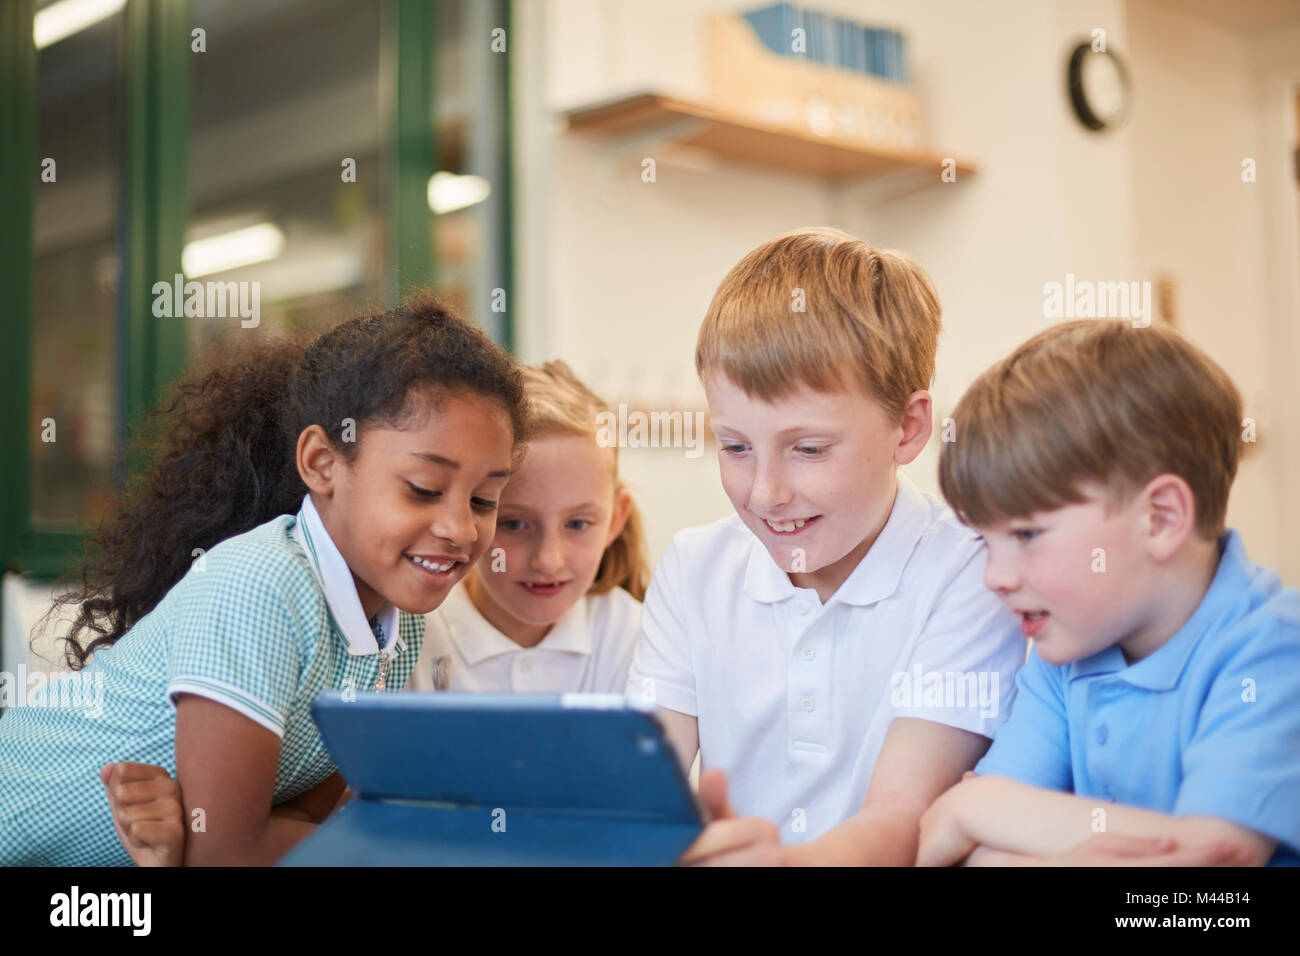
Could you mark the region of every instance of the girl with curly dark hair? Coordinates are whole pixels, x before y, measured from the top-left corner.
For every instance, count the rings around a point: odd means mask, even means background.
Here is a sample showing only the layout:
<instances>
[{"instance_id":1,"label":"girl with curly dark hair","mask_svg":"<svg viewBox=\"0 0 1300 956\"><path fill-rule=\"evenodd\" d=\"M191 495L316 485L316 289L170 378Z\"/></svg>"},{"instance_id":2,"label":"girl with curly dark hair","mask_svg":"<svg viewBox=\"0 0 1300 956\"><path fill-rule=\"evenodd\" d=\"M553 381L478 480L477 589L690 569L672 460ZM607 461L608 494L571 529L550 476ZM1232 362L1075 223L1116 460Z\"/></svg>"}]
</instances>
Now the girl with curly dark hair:
<instances>
[{"instance_id":1,"label":"girl with curly dark hair","mask_svg":"<svg viewBox=\"0 0 1300 956\"><path fill-rule=\"evenodd\" d=\"M180 783L187 826L185 863L271 863L308 834L339 800L344 785L321 742L308 708L322 689L400 689L418 657L425 630L422 615L436 608L492 542L496 504L524 438L525 402L520 371L496 345L429 297L401 309L346 321L308 344L280 340L223 354L176 385L152 467L129 489L114 521L98 535L78 590L63 599L79 609L65 648L74 673L45 687L0 719L0 864L124 864L131 861L116 835L99 769L115 760L160 765Z\"/></svg>"}]
</instances>

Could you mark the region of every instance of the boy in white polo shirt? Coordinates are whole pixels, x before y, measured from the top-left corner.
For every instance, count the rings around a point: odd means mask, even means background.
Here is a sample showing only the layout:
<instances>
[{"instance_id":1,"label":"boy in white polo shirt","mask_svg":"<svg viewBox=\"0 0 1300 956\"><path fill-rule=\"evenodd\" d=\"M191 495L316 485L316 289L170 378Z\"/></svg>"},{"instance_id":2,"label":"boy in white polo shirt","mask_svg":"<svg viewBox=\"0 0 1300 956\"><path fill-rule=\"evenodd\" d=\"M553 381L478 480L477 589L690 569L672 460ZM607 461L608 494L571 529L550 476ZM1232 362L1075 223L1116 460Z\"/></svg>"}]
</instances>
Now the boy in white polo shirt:
<instances>
[{"instance_id":1,"label":"boy in white polo shirt","mask_svg":"<svg viewBox=\"0 0 1300 956\"><path fill-rule=\"evenodd\" d=\"M918 456L932 432L931 384L940 318L938 298L926 274L911 261L832 229L806 229L780 237L750 252L722 281L701 327L696 357L718 443L722 481L737 515L677 534L652 578L628 683L629 694L655 700L685 767L700 753L705 804L719 805L717 770L726 771L735 814L768 820L781 827L782 862L912 864L916 857L919 817L934 799L974 766L1007 714L1026 647L1017 620L983 585L984 549L941 502L918 491L897 469Z\"/></svg>"}]
</instances>

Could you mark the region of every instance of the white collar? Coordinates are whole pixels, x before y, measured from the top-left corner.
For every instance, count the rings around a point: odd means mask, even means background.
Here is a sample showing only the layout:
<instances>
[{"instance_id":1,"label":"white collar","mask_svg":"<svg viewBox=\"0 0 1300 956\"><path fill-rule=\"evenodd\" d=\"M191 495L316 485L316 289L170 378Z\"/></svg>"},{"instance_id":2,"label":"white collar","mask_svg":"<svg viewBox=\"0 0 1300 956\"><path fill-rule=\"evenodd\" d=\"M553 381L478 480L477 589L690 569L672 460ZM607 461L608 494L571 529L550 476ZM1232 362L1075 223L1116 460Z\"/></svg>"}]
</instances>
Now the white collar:
<instances>
[{"instance_id":1,"label":"white collar","mask_svg":"<svg viewBox=\"0 0 1300 956\"><path fill-rule=\"evenodd\" d=\"M528 650L577 653L590 656L594 650L587 612L588 598L584 595L557 621L539 643L532 648L525 648L513 641L489 622L473 604L462 581L453 589L437 612L443 615L448 625L451 636L467 665L473 666L491 657Z\"/></svg>"},{"instance_id":2,"label":"white collar","mask_svg":"<svg viewBox=\"0 0 1300 956\"><path fill-rule=\"evenodd\" d=\"M380 651L376 637L364 614L351 570L325 528L309 493L304 498L295 526L300 529L303 549L322 589L335 622L347 641L349 653L354 656L372 655ZM398 625L398 609L387 601L376 614L383 631L386 647L392 648Z\"/></svg>"}]
</instances>

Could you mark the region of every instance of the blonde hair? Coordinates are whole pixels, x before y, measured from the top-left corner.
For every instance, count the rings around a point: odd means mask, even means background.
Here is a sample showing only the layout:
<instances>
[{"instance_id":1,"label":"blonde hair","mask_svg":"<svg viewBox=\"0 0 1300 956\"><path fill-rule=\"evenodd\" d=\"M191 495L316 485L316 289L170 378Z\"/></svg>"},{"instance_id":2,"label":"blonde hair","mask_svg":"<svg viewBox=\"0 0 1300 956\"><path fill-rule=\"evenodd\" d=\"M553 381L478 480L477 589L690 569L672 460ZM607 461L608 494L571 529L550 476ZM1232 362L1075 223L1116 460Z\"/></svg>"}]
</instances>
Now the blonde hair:
<instances>
[{"instance_id":1,"label":"blonde hair","mask_svg":"<svg viewBox=\"0 0 1300 956\"><path fill-rule=\"evenodd\" d=\"M567 435L596 437L598 429L598 414L611 411L607 403L581 382L565 362L556 359L539 366L525 366L523 370L525 391L529 406L526 434L529 442L549 436ZM637 506L633 499L621 534L605 549L595 580L587 593L601 594L620 586L639 601L644 600L649 574L643 527ZM616 494L627 489L618 473L618 448L614 447L614 473Z\"/></svg>"},{"instance_id":2,"label":"blonde hair","mask_svg":"<svg viewBox=\"0 0 1300 956\"><path fill-rule=\"evenodd\" d=\"M924 270L904 254L876 249L849 234L831 228L807 228L776 237L751 251L728 273L716 291L699 332L695 360L702 381L709 371L720 370L747 394L771 401L788 395L802 383L818 391L840 390L855 382L897 419L901 419L911 393L928 388L933 379L941 310L936 290Z\"/></svg>"},{"instance_id":3,"label":"blonde hair","mask_svg":"<svg viewBox=\"0 0 1300 956\"><path fill-rule=\"evenodd\" d=\"M1186 481L1194 496L1197 532L1210 540L1223 533L1228 498L1240 454L1241 398L1231 379L1209 356L1168 326L1133 328L1127 320L1087 320L1061 323L1034 336L982 374L966 391L953 413L955 440L942 446L939 467L940 490L954 511L968 525L983 526L1085 500L1079 485L1093 481L1107 486L1108 507L1126 498L1159 474L1172 473Z\"/></svg>"}]
</instances>

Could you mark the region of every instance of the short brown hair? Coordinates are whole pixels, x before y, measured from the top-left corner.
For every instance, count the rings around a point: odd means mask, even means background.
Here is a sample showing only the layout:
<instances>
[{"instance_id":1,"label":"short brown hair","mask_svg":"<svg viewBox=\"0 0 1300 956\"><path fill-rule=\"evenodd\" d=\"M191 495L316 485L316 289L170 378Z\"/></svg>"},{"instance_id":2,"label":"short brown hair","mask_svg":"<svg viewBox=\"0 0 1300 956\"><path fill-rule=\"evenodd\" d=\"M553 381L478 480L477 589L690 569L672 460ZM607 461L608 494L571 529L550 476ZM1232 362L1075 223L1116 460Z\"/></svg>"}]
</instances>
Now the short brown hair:
<instances>
[{"instance_id":1,"label":"short brown hair","mask_svg":"<svg viewBox=\"0 0 1300 956\"><path fill-rule=\"evenodd\" d=\"M725 277L715 293L698 335L695 366L702 380L710 370L720 370L747 394L771 401L786 396L802 383L818 391L835 391L856 383L896 418L901 418L911 393L928 388L933 379L941 310L937 294L925 271L901 253L877 250L862 240L835 229L810 227L772 239L747 254ZM803 311L795 309L802 297Z\"/></svg>"},{"instance_id":2,"label":"short brown hair","mask_svg":"<svg viewBox=\"0 0 1300 956\"><path fill-rule=\"evenodd\" d=\"M611 411L607 403L582 382L565 362L554 359L539 366L524 366L522 372L529 408L526 428L529 442L556 435L596 437L600 413ZM605 550L595 579L588 592L597 596L620 586L639 601L644 601L650 570L645 553L645 537L638 508L634 499L621 533ZM625 483L618 473L618 447L613 445L615 492L626 490Z\"/></svg>"},{"instance_id":3,"label":"short brown hair","mask_svg":"<svg viewBox=\"0 0 1300 956\"><path fill-rule=\"evenodd\" d=\"M1092 481L1104 485L1111 503L1129 496L1153 478L1170 472L1186 481L1194 495L1197 533L1212 540L1223 532L1229 491L1240 459L1241 396L1230 378L1208 355L1166 325L1135 328L1127 320L1075 320L1043 330L982 374L966 391L952 414L956 434L941 449L938 480L945 499L964 523L980 527L1085 500L1079 486Z\"/></svg>"}]
</instances>

